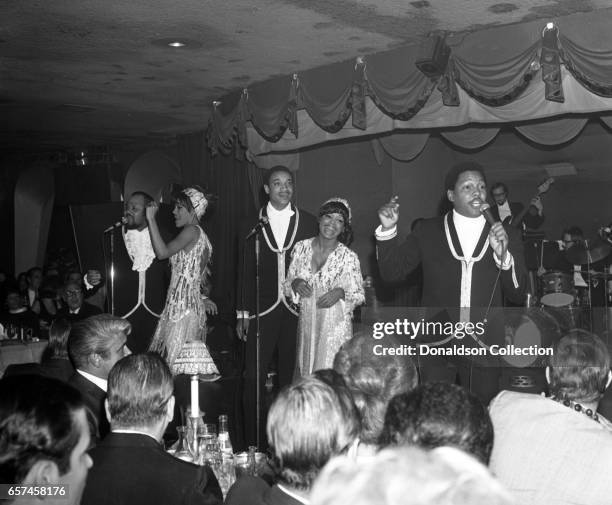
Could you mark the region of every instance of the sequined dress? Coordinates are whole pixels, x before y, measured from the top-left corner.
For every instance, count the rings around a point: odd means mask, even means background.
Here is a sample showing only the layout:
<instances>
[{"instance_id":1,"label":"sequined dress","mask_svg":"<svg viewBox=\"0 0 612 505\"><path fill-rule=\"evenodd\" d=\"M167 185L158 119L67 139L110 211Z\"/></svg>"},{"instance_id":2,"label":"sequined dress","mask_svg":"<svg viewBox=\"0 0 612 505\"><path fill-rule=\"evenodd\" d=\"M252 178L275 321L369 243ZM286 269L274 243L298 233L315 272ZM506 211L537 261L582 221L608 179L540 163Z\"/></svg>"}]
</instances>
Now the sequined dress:
<instances>
[{"instance_id":1,"label":"sequined dress","mask_svg":"<svg viewBox=\"0 0 612 505\"><path fill-rule=\"evenodd\" d=\"M172 272L165 306L156 329L151 345L149 350L161 353L166 359L174 374L199 374L211 379L219 378L219 374L204 342L206 334L206 313L200 291L202 276L202 258L206 251L211 255L212 247L204 231L198 226L199 236L195 246L188 252L182 249L170 257Z\"/></svg>"},{"instance_id":2,"label":"sequined dress","mask_svg":"<svg viewBox=\"0 0 612 505\"><path fill-rule=\"evenodd\" d=\"M329 255L325 263L318 271L314 272L312 266L312 238L297 243L293 249L291 262L284 286L286 297L293 296L291 282L297 278L303 278L313 288L313 296L299 299L300 312L298 326L296 368L296 377L307 375L318 369L331 367L336 353L342 344L352 337L352 314L355 307L363 303L365 299L360 264L357 254L341 243ZM329 308L316 308L316 300L335 287L343 288L346 297Z\"/></svg>"}]
</instances>

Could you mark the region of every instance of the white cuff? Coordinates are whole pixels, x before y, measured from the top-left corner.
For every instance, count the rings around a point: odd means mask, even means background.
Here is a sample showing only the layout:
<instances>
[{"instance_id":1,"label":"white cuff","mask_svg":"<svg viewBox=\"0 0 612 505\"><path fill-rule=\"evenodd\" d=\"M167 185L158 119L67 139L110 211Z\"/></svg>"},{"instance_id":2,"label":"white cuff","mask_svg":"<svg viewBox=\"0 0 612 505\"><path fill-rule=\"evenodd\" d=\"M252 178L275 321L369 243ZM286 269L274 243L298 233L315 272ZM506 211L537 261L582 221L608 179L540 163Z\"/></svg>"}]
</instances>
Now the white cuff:
<instances>
[{"instance_id":1,"label":"white cuff","mask_svg":"<svg viewBox=\"0 0 612 505\"><path fill-rule=\"evenodd\" d=\"M495 253L493 253L493 255L495 262L498 267L502 266L501 267L502 270L509 270L514 264L513 258L512 254L508 251L506 251L506 252L503 264L501 262L497 257Z\"/></svg>"},{"instance_id":2,"label":"white cuff","mask_svg":"<svg viewBox=\"0 0 612 505\"><path fill-rule=\"evenodd\" d=\"M389 240L397 236L397 226L394 226L388 230L382 230L382 225L380 225L376 228L375 232L375 236L377 240L382 241Z\"/></svg>"},{"instance_id":3,"label":"white cuff","mask_svg":"<svg viewBox=\"0 0 612 505\"><path fill-rule=\"evenodd\" d=\"M247 311L243 311L237 310L236 312L238 320L239 319L248 319L249 317L249 312Z\"/></svg>"},{"instance_id":4,"label":"white cuff","mask_svg":"<svg viewBox=\"0 0 612 505\"><path fill-rule=\"evenodd\" d=\"M88 277L86 273L83 277L83 282L85 286L88 290L93 288L94 286L88 281Z\"/></svg>"}]
</instances>

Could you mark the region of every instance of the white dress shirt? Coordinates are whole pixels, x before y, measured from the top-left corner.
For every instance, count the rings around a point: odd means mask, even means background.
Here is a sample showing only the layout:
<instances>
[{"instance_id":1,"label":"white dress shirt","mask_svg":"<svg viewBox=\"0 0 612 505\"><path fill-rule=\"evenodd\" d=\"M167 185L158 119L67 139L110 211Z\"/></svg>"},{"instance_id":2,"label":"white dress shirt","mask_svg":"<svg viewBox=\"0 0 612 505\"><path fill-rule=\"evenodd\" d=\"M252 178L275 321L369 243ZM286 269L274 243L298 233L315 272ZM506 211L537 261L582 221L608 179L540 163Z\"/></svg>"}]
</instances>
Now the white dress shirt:
<instances>
[{"instance_id":1,"label":"white dress shirt","mask_svg":"<svg viewBox=\"0 0 612 505\"><path fill-rule=\"evenodd\" d=\"M269 223L277 245L280 249L283 247L289 226L290 220L294 213L289 203L283 210L278 210L273 207L271 203L268 203L267 208L267 215L269 219Z\"/></svg>"},{"instance_id":2,"label":"white dress shirt","mask_svg":"<svg viewBox=\"0 0 612 505\"><path fill-rule=\"evenodd\" d=\"M98 377L79 369L75 370L85 378L99 387L105 392L107 392L107 380Z\"/></svg>"}]
</instances>

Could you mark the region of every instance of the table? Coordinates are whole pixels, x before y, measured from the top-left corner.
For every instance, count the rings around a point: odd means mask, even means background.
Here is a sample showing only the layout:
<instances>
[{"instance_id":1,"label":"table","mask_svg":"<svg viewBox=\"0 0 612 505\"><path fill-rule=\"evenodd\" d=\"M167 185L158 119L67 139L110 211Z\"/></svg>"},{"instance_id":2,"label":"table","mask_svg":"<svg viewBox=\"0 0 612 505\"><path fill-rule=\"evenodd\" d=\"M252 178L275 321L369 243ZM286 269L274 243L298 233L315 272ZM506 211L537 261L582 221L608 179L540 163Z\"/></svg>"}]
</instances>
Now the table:
<instances>
[{"instance_id":1,"label":"table","mask_svg":"<svg viewBox=\"0 0 612 505\"><path fill-rule=\"evenodd\" d=\"M17 343L13 341L3 341L0 346L0 376L4 374L5 369L12 364L28 363L35 362L40 363L44 351L48 344L47 340L40 340L42 341L25 343L21 342Z\"/></svg>"}]
</instances>

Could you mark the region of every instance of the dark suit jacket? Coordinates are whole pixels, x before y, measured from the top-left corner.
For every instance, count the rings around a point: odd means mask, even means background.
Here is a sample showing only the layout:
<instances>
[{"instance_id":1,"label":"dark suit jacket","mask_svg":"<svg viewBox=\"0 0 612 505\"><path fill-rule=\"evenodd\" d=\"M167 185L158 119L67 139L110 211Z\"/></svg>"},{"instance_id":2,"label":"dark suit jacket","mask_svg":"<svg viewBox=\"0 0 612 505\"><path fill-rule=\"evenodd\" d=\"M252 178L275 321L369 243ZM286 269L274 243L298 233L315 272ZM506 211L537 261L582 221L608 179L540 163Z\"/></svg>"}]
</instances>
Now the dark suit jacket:
<instances>
[{"instance_id":1,"label":"dark suit jacket","mask_svg":"<svg viewBox=\"0 0 612 505\"><path fill-rule=\"evenodd\" d=\"M68 359L50 359L44 361L41 363L29 363L13 364L8 366L5 371L5 376L16 375L41 375L47 377L54 378L62 381L66 383L75 372L75 370L71 363Z\"/></svg>"},{"instance_id":2,"label":"dark suit jacket","mask_svg":"<svg viewBox=\"0 0 612 505\"><path fill-rule=\"evenodd\" d=\"M530 206L522 221L528 228L535 229L539 228L542 224L544 220L544 216L540 216L535 208ZM509 202L509 205L513 220L512 224L515 228L519 228L519 225L514 220L523 210L525 208L523 204L518 202ZM494 202L491 206L491 210L494 217L499 222L499 210L497 205Z\"/></svg>"},{"instance_id":3,"label":"dark suit jacket","mask_svg":"<svg viewBox=\"0 0 612 505\"><path fill-rule=\"evenodd\" d=\"M170 275L170 270L167 260L154 259L145 273L145 291L144 300L148 308L158 316L153 315L142 305L133 311L138 304L139 288L139 272L132 270L133 263L126 249L122 233L115 233L115 270L117 274L114 290L115 302L115 316L124 317L128 314L127 318L133 326L127 342L128 347L133 353L145 352L149 346L165 304ZM167 244L171 236L160 222L160 231Z\"/></svg>"},{"instance_id":4,"label":"dark suit jacket","mask_svg":"<svg viewBox=\"0 0 612 505\"><path fill-rule=\"evenodd\" d=\"M199 466L180 460L165 452L160 444L147 435L110 433L99 445L89 452L94 462L89 472L81 504L88 505L214 505L223 503L222 494L218 482L209 466Z\"/></svg>"},{"instance_id":5,"label":"dark suit jacket","mask_svg":"<svg viewBox=\"0 0 612 505\"><path fill-rule=\"evenodd\" d=\"M79 321L95 315L101 314L102 310L98 307L87 302L83 302L78 314L71 314L67 306L61 308L58 312L57 317L62 317L66 319L71 322Z\"/></svg>"},{"instance_id":6,"label":"dark suit jacket","mask_svg":"<svg viewBox=\"0 0 612 505\"><path fill-rule=\"evenodd\" d=\"M313 237L318 234L318 227L316 219L310 214L291 205L295 213L291 218L284 244L277 245L270 224L265 225L260 236L260 311L265 312L276 303L279 298L278 265L278 253L273 250L286 249L285 256L285 275L289 267L293 247L298 241ZM249 232L258 222L259 216L242 221L238 236L239 252L237 301L236 306L237 310L248 310L251 316L255 316L256 298L256 283L255 238L244 241ZM262 217L267 217L266 206L259 210Z\"/></svg>"},{"instance_id":7,"label":"dark suit jacket","mask_svg":"<svg viewBox=\"0 0 612 505\"><path fill-rule=\"evenodd\" d=\"M104 401L106 397L106 392L77 372L75 372L69 380L68 383L76 389L80 391L83 396L88 412L88 420L92 424L94 429L93 433L97 433L99 439L103 439L110 430L110 426L106 417L104 406Z\"/></svg>"},{"instance_id":8,"label":"dark suit jacket","mask_svg":"<svg viewBox=\"0 0 612 505\"><path fill-rule=\"evenodd\" d=\"M303 505L302 503L286 493L276 485L271 487L264 481L257 477L247 476L243 476L231 487L226 498L225 505Z\"/></svg>"}]
</instances>

